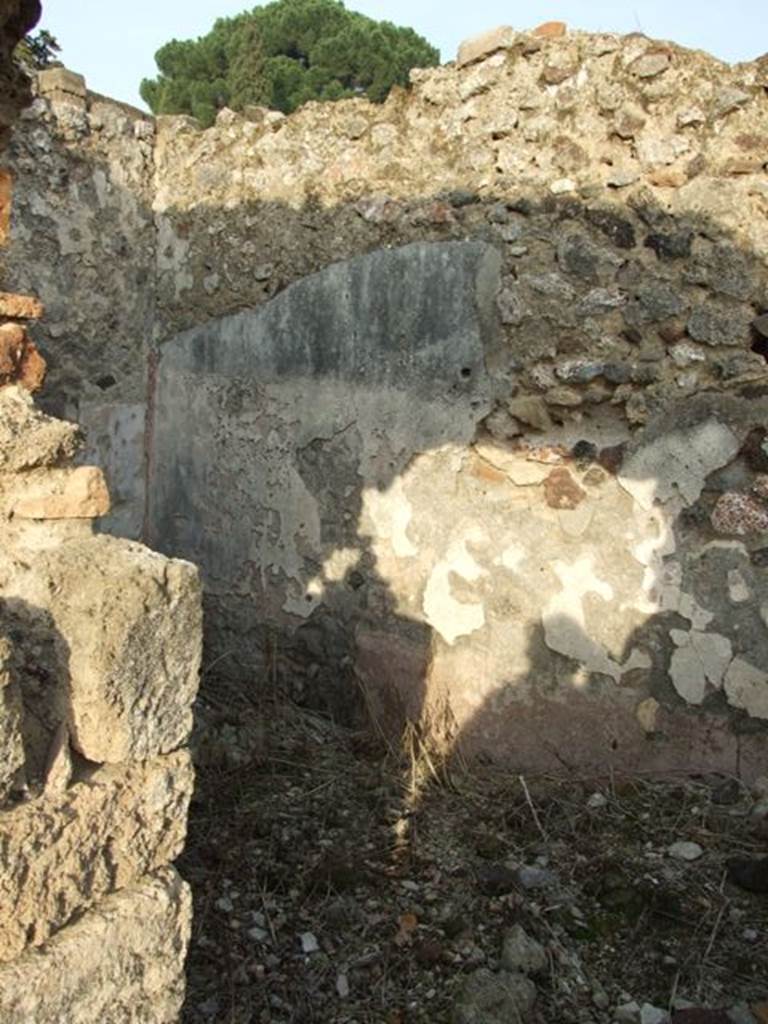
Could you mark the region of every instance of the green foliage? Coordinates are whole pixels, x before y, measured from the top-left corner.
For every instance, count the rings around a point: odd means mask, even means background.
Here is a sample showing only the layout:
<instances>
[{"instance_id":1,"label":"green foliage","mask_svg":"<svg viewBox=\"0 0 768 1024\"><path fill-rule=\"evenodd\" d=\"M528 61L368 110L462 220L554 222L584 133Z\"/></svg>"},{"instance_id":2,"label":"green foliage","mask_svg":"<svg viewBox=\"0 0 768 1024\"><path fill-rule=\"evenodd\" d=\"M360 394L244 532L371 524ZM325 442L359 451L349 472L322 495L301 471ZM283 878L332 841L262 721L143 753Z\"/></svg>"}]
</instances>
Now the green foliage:
<instances>
[{"instance_id":1,"label":"green foliage","mask_svg":"<svg viewBox=\"0 0 768 1024\"><path fill-rule=\"evenodd\" d=\"M36 33L27 35L16 47L15 56L24 67L31 70L41 70L58 62L57 55L61 49L55 37L45 29L41 29Z\"/></svg>"},{"instance_id":2,"label":"green foliage","mask_svg":"<svg viewBox=\"0 0 768 1024\"><path fill-rule=\"evenodd\" d=\"M219 109L225 106L241 111L248 104L258 104L289 113L311 99L334 100L362 94L375 102L383 102L394 84L407 85L410 68L438 64L439 52L411 29L398 27L346 10L341 0L276 0L237 17L217 20L210 32L196 40L171 40L156 53L158 77L141 82L141 96L154 113L188 113L209 125Z\"/></svg>"}]
</instances>

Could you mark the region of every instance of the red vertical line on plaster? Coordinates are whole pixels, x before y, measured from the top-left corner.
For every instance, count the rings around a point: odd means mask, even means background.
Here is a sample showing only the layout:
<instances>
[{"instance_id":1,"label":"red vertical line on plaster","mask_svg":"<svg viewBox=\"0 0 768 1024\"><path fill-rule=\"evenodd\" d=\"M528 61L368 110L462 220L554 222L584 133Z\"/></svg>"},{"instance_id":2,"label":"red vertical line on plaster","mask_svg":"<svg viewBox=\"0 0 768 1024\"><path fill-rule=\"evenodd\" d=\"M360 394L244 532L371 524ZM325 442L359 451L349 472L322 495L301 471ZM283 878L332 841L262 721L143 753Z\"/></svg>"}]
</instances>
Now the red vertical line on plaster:
<instances>
[{"instance_id":1,"label":"red vertical line on plaster","mask_svg":"<svg viewBox=\"0 0 768 1024\"><path fill-rule=\"evenodd\" d=\"M11 173L7 168L0 168L0 247L6 246L9 240L11 221L12 186L13 182Z\"/></svg>"},{"instance_id":2,"label":"red vertical line on plaster","mask_svg":"<svg viewBox=\"0 0 768 1024\"><path fill-rule=\"evenodd\" d=\"M147 375L146 414L144 436L144 482L145 486L143 523L142 528L142 541L151 547L151 492L153 461L157 379L158 378L159 354L157 350L150 349L147 360Z\"/></svg>"}]
</instances>

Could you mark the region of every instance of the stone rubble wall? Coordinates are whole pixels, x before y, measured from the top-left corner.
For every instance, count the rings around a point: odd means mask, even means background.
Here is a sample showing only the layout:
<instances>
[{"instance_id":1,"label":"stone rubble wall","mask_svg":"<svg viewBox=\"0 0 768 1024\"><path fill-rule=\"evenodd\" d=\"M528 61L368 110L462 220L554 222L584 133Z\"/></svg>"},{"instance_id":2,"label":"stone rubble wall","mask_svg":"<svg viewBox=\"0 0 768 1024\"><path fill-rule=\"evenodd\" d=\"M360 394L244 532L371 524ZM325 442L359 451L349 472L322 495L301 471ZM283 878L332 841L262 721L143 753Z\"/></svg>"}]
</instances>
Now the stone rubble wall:
<instances>
[{"instance_id":1,"label":"stone rubble wall","mask_svg":"<svg viewBox=\"0 0 768 1024\"><path fill-rule=\"evenodd\" d=\"M206 132L188 117L149 120L92 97L71 73L39 80L39 98L14 136L11 166L19 174L11 244L18 287L32 277L32 238L59 255L64 276L35 284L50 305L76 285L78 305L60 319L61 338L33 337L50 363L51 402L78 392L101 409L88 444L119 493L122 531L134 534L145 498L140 470L148 454L145 537L201 565L206 593L208 642L221 670L249 677L275 668L300 699L347 715L361 686L380 716L417 718L452 743L542 767L715 767L750 775L764 757L768 694L766 356L768 349L768 61L735 66L640 35L587 35L552 23L532 33L502 28L467 42L451 66L412 72L412 84L378 107L361 100L307 105L289 118L267 110L224 111ZM37 200L57 178L60 190L43 210Z\"/></svg>"},{"instance_id":2,"label":"stone rubble wall","mask_svg":"<svg viewBox=\"0 0 768 1024\"><path fill-rule=\"evenodd\" d=\"M191 924L188 889L169 866L183 848L193 775L187 743L201 655L201 605L197 570L191 564L156 554L136 543L93 533L93 520L109 510L108 494L101 469L71 465L82 439L77 426L38 412L24 387L14 383L0 389L0 684L0 1018L5 1022L77 1022L138 1020L169 1024L177 1019L183 993L183 962Z\"/></svg>"},{"instance_id":3,"label":"stone rubble wall","mask_svg":"<svg viewBox=\"0 0 768 1024\"><path fill-rule=\"evenodd\" d=\"M42 387L47 365L31 336L43 338L50 315L36 296L14 292L9 267L21 250L0 252L3 269L0 296L0 771L0 1019L6 1024L90 1024L94 1022L170 1024L178 1020L184 993L184 961L190 933L190 890L171 866L183 847L194 775L187 744L201 657L201 603L198 573L192 564L153 553L138 543L94 533L94 522L110 513L110 497L102 468L79 461L85 443L79 425L54 418L36 407L29 393ZM60 253L45 249L41 238L30 241L30 279L51 260L53 276ZM46 289L65 317L64 301L76 307L75 275L58 279L62 292ZM8 226L14 177L6 170L0 177ZM0 57L7 58L14 33L2 20ZM17 3L15 38L34 21L21 23Z\"/></svg>"},{"instance_id":4,"label":"stone rubble wall","mask_svg":"<svg viewBox=\"0 0 768 1024\"><path fill-rule=\"evenodd\" d=\"M35 101L22 114L5 157L8 173L15 182L8 247L4 255L2 274L14 291L43 296L47 316L36 325L34 337L48 364L48 384L40 400L48 413L79 421L88 438L83 457L104 466L114 505L102 528L122 536L139 537L142 528L144 497L143 475L147 364L152 337L154 306L155 231L151 209L154 124L138 111L87 93L82 77L59 67L40 74Z\"/></svg>"}]
</instances>

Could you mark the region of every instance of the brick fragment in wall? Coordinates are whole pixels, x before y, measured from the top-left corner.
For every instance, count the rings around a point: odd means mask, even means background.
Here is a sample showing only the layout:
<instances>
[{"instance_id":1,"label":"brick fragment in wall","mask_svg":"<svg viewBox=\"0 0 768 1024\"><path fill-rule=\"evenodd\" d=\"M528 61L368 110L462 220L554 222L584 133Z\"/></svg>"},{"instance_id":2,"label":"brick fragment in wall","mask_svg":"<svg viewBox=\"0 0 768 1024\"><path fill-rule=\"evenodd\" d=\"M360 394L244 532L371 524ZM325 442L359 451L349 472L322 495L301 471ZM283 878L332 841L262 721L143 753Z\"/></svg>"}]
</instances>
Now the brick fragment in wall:
<instances>
[{"instance_id":1,"label":"brick fragment in wall","mask_svg":"<svg viewBox=\"0 0 768 1024\"><path fill-rule=\"evenodd\" d=\"M13 497L10 510L17 518L45 520L80 518L95 518L106 515L110 509L110 498L103 472L99 467L83 466L70 468L51 469L42 474L22 478L20 490Z\"/></svg>"},{"instance_id":2,"label":"brick fragment in wall","mask_svg":"<svg viewBox=\"0 0 768 1024\"><path fill-rule=\"evenodd\" d=\"M117 1024L140 1020L142 1024L170 1024L178 1019L184 995L183 963L190 937L191 899L189 888L172 868L166 867L105 899L73 923L60 930L44 947L26 952L11 963L0 966L0 1019L5 1024Z\"/></svg>"},{"instance_id":3,"label":"brick fragment in wall","mask_svg":"<svg viewBox=\"0 0 768 1024\"><path fill-rule=\"evenodd\" d=\"M567 26L565 22L559 21L549 21L541 24L532 30L532 35L536 37L545 38L559 38L567 35Z\"/></svg>"},{"instance_id":4,"label":"brick fragment in wall","mask_svg":"<svg viewBox=\"0 0 768 1024\"><path fill-rule=\"evenodd\" d=\"M7 323L0 326L0 388L17 382L28 391L34 392L40 389L45 378L46 363L24 328L18 323Z\"/></svg>"},{"instance_id":5,"label":"brick fragment in wall","mask_svg":"<svg viewBox=\"0 0 768 1024\"><path fill-rule=\"evenodd\" d=\"M183 847L193 774L188 752L178 752L145 762L81 770L82 777L53 798L46 794L0 814L0 846L3 850L5 867L0 878L0 962L11 960L29 946L41 946L73 917L111 893L129 886L149 872L173 860Z\"/></svg>"},{"instance_id":6,"label":"brick fragment in wall","mask_svg":"<svg viewBox=\"0 0 768 1024\"><path fill-rule=\"evenodd\" d=\"M30 296L4 292L0 292L0 316L12 319L40 319L44 313L44 307L38 299Z\"/></svg>"}]
</instances>

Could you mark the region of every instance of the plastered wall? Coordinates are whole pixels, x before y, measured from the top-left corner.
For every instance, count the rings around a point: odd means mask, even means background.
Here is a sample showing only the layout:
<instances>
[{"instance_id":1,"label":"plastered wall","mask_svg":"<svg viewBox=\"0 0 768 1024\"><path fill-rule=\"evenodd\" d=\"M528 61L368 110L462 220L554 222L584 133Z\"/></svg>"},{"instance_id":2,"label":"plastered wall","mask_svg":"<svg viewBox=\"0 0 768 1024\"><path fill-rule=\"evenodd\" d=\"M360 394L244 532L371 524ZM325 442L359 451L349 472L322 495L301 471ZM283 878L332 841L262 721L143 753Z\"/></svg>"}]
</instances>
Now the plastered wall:
<instances>
[{"instance_id":1,"label":"plastered wall","mask_svg":"<svg viewBox=\"0 0 768 1024\"><path fill-rule=\"evenodd\" d=\"M117 480L125 531L143 522L151 542L199 563L205 580L208 644L221 670L257 679L269 663L297 698L350 716L359 698L389 722L418 718L442 742L542 766L718 767L750 774L764 755L766 709L766 370L768 291L767 65L764 60L736 67L641 36L586 35L555 26L543 34L500 29L464 44L454 64L413 74L413 85L377 107L360 101L308 106L289 118L253 107L242 117L225 110L206 132L188 118L146 119L49 80L13 143L20 190L15 275L34 274L24 246L42 180L57 159L64 186L33 224L77 281L78 311L61 320L61 342L40 335L41 350L54 353L50 402L65 401L65 377L79 394L93 452ZM49 276L36 290L55 305L66 286ZM50 157L26 164L35 134L49 141Z\"/></svg>"}]
</instances>

